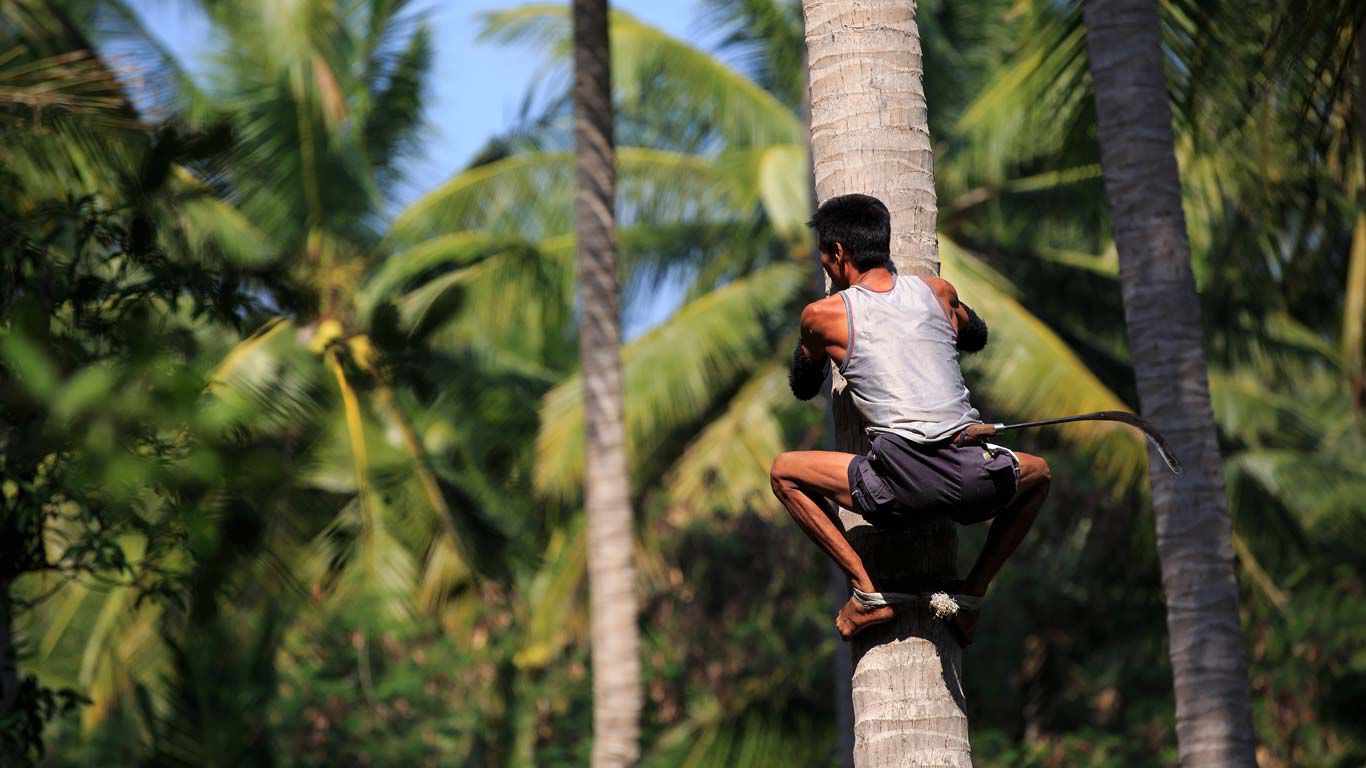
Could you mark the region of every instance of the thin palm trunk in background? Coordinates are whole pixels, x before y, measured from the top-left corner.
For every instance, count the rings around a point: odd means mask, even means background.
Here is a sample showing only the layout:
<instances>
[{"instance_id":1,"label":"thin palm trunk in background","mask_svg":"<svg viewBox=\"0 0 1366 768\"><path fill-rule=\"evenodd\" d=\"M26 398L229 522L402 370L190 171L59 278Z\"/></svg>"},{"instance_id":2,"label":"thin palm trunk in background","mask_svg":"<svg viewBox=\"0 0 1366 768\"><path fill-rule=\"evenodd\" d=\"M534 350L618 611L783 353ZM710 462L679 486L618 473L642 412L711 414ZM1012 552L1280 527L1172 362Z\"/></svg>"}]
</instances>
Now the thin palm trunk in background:
<instances>
[{"instance_id":1,"label":"thin palm trunk in background","mask_svg":"<svg viewBox=\"0 0 1366 768\"><path fill-rule=\"evenodd\" d=\"M1160 41L1156 0L1087 0L1084 12L1098 120L1103 174L1119 258L1123 303L1140 404L1145 417L1165 436L1188 470L1182 475L1171 474L1150 449L1149 469L1175 688L1177 738L1182 766L1253 766L1255 749L1244 638L1240 627L1228 508L1203 356L1200 314L1191 264Z\"/></svg>"},{"instance_id":2,"label":"thin palm trunk in background","mask_svg":"<svg viewBox=\"0 0 1366 768\"><path fill-rule=\"evenodd\" d=\"M576 217L579 304L582 312L580 343L585 399L586 457L586 508L588 535L594 725L592 766L633 765L639 756L638 734L641 700L639 650L632 556L633 535L623 421L617 242L614 214L615 175L607 9L605 0L574 0L574 122L577 182Z\"/></svg>"},{"instance_id":3,"label":"thin palm trunk in background","mask_svg":"<svg viewBox=\"0 0 1366 768\"><path fill-rule=\"evenodd\" d=\"M803 0L810 94L812 157L817 197L821 200L848 193L866 193L880 198L892 213L892 256L901 275L932 275L938 273L937 211L915 3L909 0ZM905 611L893 622L865 630L853 640L854 763L865 768L908 765L971 767L967 719L960 681L961 649L945 625L921 610ZM850 510L840 510L848 535L880 590L907 591L954 576L957 541L955 528L943 521L902 534L878 533ZM833 401L836 446L843 451L865 453L867 446L859 416L836 371Z\"/></svg>"}]
</instances>

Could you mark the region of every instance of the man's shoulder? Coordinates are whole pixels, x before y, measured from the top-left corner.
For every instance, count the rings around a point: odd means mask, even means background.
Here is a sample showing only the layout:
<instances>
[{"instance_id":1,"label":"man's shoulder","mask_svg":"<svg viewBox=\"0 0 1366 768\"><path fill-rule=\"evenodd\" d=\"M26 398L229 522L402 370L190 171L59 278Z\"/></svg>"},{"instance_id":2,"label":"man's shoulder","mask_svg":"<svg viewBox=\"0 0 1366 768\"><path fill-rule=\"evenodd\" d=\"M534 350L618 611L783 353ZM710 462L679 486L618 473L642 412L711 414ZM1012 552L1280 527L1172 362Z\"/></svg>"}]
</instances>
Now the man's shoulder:
<instances>
[{"instance_id":1,"label":"man's shoulder","mask_svg":"<svg viewBox=\"0 0 1366 768\"><path fill-rule=\"evenodd\" d=\"M801 313L801 327L805 331L826 335L826 330L837 327L844 327L846 311L844 302L838 294L833 294L807 304Z\"/></svg>"},{"instance_id":2,"label":"man's shoulder","mask_svg":"<svg viewBox=\"0 0 1366 768\"><path fill-rule=\"evenodd\" d=\"M948 280L934 275L923 278L930 287L946 301L957 298L957 293L955 287Z\"/></svg>"}]
</instances>

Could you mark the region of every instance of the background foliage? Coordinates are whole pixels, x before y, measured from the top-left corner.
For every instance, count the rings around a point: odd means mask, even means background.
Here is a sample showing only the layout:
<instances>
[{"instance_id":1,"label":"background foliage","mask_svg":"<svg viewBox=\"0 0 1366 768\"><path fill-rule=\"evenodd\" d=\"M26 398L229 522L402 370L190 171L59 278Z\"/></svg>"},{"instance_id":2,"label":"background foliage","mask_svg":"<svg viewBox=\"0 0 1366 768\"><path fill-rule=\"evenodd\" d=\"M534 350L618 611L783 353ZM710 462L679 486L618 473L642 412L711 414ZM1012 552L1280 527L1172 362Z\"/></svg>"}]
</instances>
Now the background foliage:
<instances>
[{"instance_id":1,"label":"background foliage","mask_svg":"<svg viewBox=\"0 0 1366 768\"><path fill-rule=\"evenodd\" d=\"M487 36L545 58L548 68L522 122L442 186L392 216L402 157L414 150L434 44L425 19L400 0L198 2L225 44L192 77L117 0L0 0L0 617L18 649L21 699L0 715L0 747L22 765L582 764L590 729L581 486L583 455L574 301L567 8L534 4L480 18ZM800 307L813 297L800 10L788 0L707 3L719 49L702 52L622 13L612 20L624 281L628 312L681 285L682 306L623 350L645 650L646 762L651 765L790 765L834 762L832 654L840 652L822 561L771 498L765 474L777 451L820 444L823 416L787 393L783 363ZM1366 111L1361 8L1332 0L1277 0L1259 5L1161 0L1189 225L1230 499L1262 765L1346 766L1366 761L1366 652L1363 340L1366 336ZM1136 406L1102 191L1079 2L921 0L919 8L936 164L944 273L993 325L993 343L968 369L978 407L1003 419ZM976 757L988 766L1142 766L1175 762L1170 675L1141 443L1123 429L1085 425L1018 438L1054 464L1053 496L1034 532L995 586L965 670ZM136 79L108 64L112 48L136 53ZM964 533L963 559L974 555L983 531Z\"/></svg>"}]
</instances>

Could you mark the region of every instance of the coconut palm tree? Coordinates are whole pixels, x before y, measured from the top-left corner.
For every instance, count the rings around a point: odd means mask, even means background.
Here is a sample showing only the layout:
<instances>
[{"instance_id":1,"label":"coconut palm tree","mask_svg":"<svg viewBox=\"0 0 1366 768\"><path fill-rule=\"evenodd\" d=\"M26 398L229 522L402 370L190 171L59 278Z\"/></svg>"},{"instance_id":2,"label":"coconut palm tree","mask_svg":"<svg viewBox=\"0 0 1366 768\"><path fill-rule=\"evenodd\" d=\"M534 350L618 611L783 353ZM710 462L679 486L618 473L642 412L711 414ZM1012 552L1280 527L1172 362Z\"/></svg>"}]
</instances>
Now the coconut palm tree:
<instances>
[{"instance_id":1,"label":"coconut palm tree","mask_svg":"<svg viewBox=\"0 0 1366 768\"><path fill-rule=\"evenodd\" d=\"M719 61L623 13L614 12L612 30L619 133L654 140L654 145L617 147L625 296L634 299L670 275L684 280L684 302L671 319L626 344L624 354L628 433L644 452L656 450L643 439L649 432L685 429L766 361L781 362L778 343L764 327L769 317L783 317L801 306L800 273L789 268L809 253L804 223L809 209L801 121L793 111ZM560 275L568 275L571 153L554 150L555 133L549 132L529 145L460 174L410 206L396 218L391 236L404 243L469 233L523 234ZM980 390L1005 413L1038 413L1121 401L1048 327L1025 311L1001 276L974 253L958 245L956 229L944 249L945 274L1010 315L999 331L1012 337L973 363ZM584 473L581 455L572 447L582 438L577 377L572 377L548 396L538 446L537 487L552 498L574 498ZM563 8L537 5L489 15L487 35L498 41L533 41L552 51L567 52L567 18ZM1107 458L1107 470L1120 482L1137 475L1143 463L1141 446L1124 431L1103 428L1065 434ZM738 464L719 454L699 466L684 462L665 473L691 491L707 488L740 496L765 487L762 474L745 488L705 483L692 472L713 468L738 481L744 467L761 466L756 452ZM687 112L709 127L698 152L682 151L651 124L662 119L640 106L648 79L653 107L671 115ZM1009 183L1038 187L1070 181L1060 176ZM780 414L788 399L778 390L769 406ZM1027 381L992 378L991 371L1006 369ZM1023 365L1048 353L1051 365ZM1084 384L1065 388L1050 386L1067 378ZM690 348L679 349L680 338L694 338ZM663 364L680 376L663 376Z\"/></svg>"},{"instance_id":2,"label":"coconut palm tree","mask_svg":"<svg viewBox=\"0 0 1366 768\"><path fill-rule=\"evenodd\" d=\"M639 723L641 703L640 660L632 553L634 540L622 410L619 291L618 287L610 47L606 0L574 0L574 98L577 193L575 221L580 321L580 360L583 371L587 474L585 480L594 705L592 765L597 766L635 765L639 756Z\"/></svg>"},{"instance_id":3,"label":"coconut palm tree","mask_svg":"<svg viewBox=\"0 0 1366 768\"><path fill-rule=\"evenodd\" d=\"M885 202L892 214L892 256L899 273L922 275L938 274L938 215L915 4L886 2L862 5L804 0L811 107L811 156L818 199L858 192L872 194ZM938 765L970 766L968 726L960 679L961 649L948 628L922 608L901 613L890 628L853 641L854 765L888 766L932 753ZM886 589L917 590L916 581L946 581L956 577L956 528L946 520L905 536L875 531L850 510L840 510L849 537L878 583ZM837 449L857 454L867 450L860 417L837 374L833 401Z\"/></svg>"},{"instance_id":4,"label":"coconut palm tree","mask_svg":"<svg viewBox=\"0 0 1366 768\"><path fill-rule=\"evenodd\" d=\"M660 483L673 503L697 516L751 510L771 516L765 472L772 456L788 446L783 424L801 409L786 392L782 356L792 343L786 332L807 296L809 244L804 224L811 206L802 122L791 108L712 57L619 12L612 15L614 85L617 95L618 203L627 312L664 278L683 281L684 303L668 320L627 343L623 351L626 422L634 491L641 496ZM562 102L551 97L549 111L525 134L510 136L477 164L410 206L395 220L391 236L402 243L435 243L477 232L528 239L548 271L571 275L572 154L563 150ZM974 386L1003 412L1020 414L1122 406L1122 400L1050 327L1024 309L1007 282L981 258L941 232L945 273L966 293L993 307L994 344L974 364ZM573 504L578 497L584 473L581 375L573 374L546 396L537 448L536 487L548 500ZM556 6L530 6L488 16L488 35L500 40L534 42L561 56L570 51L566 10ZM1143 451L1132 435L1102 427L1066 435L1093 456L1116 487L1124 487L1142 469ZM956 210L949 232L973 236L983 197L1073 184L1076 174L1005 179ZM679 733L716 735L732 725L754 735L761 730L711 717L680 726ZM676 130L683 114L700 129ZM497 335L500 321L492 314L484 326Z\"/></svg>"},{"instance_id":5,"label":"coconut palm tree","mask_svg":"<svg viewBox=\"0 0 1366 768\"><path fill-rule=\"evenodd\" d=\"M1163 471L1159 462L1150 462L1149 478L1153 491L1176 698L1177 738L1183 765L1255 765L1255 744L1243 633L1240 625L1227 500L1202 347L1201 324L1185 224L1155 0L1088 0L1084 6L1103 170L1119 256L1126 320L1140 397L1146 417L1171 440L1174 449L1192 471L1179 477Z\"/></svg>"}]
</instances>

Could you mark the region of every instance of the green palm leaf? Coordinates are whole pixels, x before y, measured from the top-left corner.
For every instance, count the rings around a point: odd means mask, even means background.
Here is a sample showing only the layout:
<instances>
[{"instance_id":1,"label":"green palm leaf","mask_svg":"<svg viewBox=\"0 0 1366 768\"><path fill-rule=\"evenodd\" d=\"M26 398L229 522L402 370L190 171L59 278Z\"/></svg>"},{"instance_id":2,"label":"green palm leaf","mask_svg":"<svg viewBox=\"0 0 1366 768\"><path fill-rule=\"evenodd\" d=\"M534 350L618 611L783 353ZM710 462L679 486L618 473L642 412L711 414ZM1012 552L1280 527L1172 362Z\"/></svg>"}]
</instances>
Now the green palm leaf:
<instances>
[{"instance_id":1,"label":"green palm leaf","mask_svg":"<svg viewBox=\"0 0 1366 768\"><path fill-rule=\"evenodd\" d=\"M399 160L415 148L416 130L422 123L423 94L424 82L430 69L433 52L430 27L424 22L409 37L406 47L389 61L374 62L372 68L385 74L385 81L369 98L369 102L362 114L362 140L372 165L384 181L396 175Z\"/></svg>"},{"instance_id":2,"label":"green palm leaf","mask_svg":"<svg viewBox=\"0 0 1366 768\"><path fill-rule=\"evenodd\" d=\"M513 155L463 172L411 205L395 219L389 236L397 241L410 244L443 234L472 231L536 241L572 232L574 159L569 151ZM689 221L732 218L737 192L732 186L734 178L719 172L706 158L671 152L625 147L617 150L618 204L623 214L622 226L630 226L637 221Z\"/></svg>"},{"instance_id":3,"label":"green palm leaf","mask_svg":"<svg viewBox=\"0 0 1366 768\"><path fill-rule=\"evenodd\" d=\"M669 321L623 348L624 396L629 455L635 467L641 466L645 452L663 436L702 417L737 380L769 356L772 329L806 284L807 272L796 264L782 263L765 268L715 290L681 308ZM584 469L581 377L575 375L551 391L544 400L542 425L537 438L534 482L538 493L568 499L578 492Z\"/></svg>"},{"instance_id":4,"label":"green palm leaf","mask_svg":"<svg viewBox=\"0 0 1366 768\"><path fill-rule=\"evenodd\" d=\"M770 515L775 508L767 472L775 456L788 448L778 415L783 408L791 408L795 402L789 390L786 371L777 363L767 363L729 400L724 412L709 422L671 467L665 478L666 488L675 503L705 515L712 512L735 514L751 510Z\"/></svg>"},{"instance_id":5,"label":"green palm leaf","mask_svg":"<svg viewBox=\"0 0 1366 768\"><path fill-rule=\"evenodd\" d=\"M587 554L585 521L580 517L553 533L547 546L543 566L532 579L525 593L528 614L521 648L514 657L513 662L521 668L540 668L546 666L571 639L571 615L582 609L577 597L586 574Z\"/></svg>"},{"instance_id":6,"label":"green palm leaf","mask_svg":"<svg viewBox=\"0 0 1366 768\"><path fill-rule=\"evenodd\" d=\"M808 233L806 225L813 207L808 179L808 153L804 144L775 144L758 148L726 151L719 155L716 162L718 168L734 175L734 188L746 199L756 199L761 202L768 225L782 238L788 241L805 243Z\"/></svg>"},{"instance_id":7,"label":"green palm leaf","mask_svg":"<svg viewBox=\"0 0 1366 768\"><path fill-rule=\"evenodd\" d=\"M648 102L649 108L659 114L688 115L688 119L712 126L729 148L780 144L803 144L806 138L804 124L781 101L717 59L618 10L611 15L610 27L614 89L623 113L639 113ZM544 3L485 14L485 37L504 42L529 42L540 46L566 64L571 48L568 8Z\"/></svg>"},{"instance_id":8,"label":"green palm leaf","mask_svg":"<svg viewBox=\"0 0 1366 768\"><path fill-rule=\"evenodd\" d=\"M982 262L941 234L940 240L943 277L953 283L964 302L978 308L991 325L991 341L982 352L963 358L964 368L974 376L990 403L1012 417L1028 419L1102 410L1130 410L1049 327L1027 310L1012 294L1008 283ZM1060 427L1059 434L1094 458L1097 471L1112 482L1117 495L1142 478L1146 469L1147 454L1142 436L1129 428L1108 422L1080 422Z\"/></svg>"}]
</instances>

